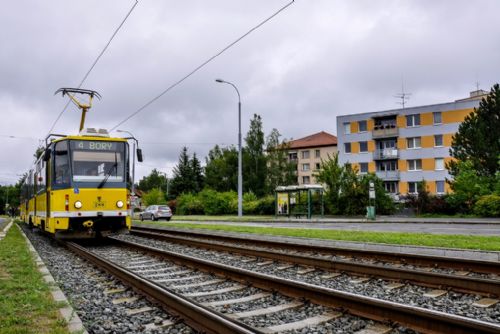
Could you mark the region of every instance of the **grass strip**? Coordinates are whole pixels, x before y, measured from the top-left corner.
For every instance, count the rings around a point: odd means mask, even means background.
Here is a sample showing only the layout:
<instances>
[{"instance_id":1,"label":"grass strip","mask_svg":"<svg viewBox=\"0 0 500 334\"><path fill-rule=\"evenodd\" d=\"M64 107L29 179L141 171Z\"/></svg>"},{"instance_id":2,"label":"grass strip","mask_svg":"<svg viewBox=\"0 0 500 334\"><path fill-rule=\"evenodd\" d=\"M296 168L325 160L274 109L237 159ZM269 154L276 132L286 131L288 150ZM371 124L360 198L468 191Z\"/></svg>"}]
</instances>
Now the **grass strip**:
<instances>
[{"instance_id":1,"label":"grass strip","mask_svg":"<svg viewBox=\"0 0 500 334\"><path fill-rule=\"evenodd\" d=\"M365 242L398 245L406 245L464 249L469 249L491 251L500 251L500 237L492 236L447 235L441 234L417 233L393 232L375 232L353 231L340 230L283 228L269 227L262 227L208 224L170 223L158 222L150 223L143 222L144 225L192 228L201 229L245 233L261 234L281 236L297 237L344 241Z\"/></svg>"},{"instance_id":2,"label":"grass strip","mask_svg":"<svg viewBox=\"0 0 500 334\"><path fill-rule=\"evenodd\" d=\"M4 239L0 240L0 311L0 333L8 334L13 333L69 333L65 320L60 317L58 312L59 304L53 301L47 283L43 282L42 274L38 272L35 262L21 233L16 226L12 226Z\"/></svg>"}]
</instances>

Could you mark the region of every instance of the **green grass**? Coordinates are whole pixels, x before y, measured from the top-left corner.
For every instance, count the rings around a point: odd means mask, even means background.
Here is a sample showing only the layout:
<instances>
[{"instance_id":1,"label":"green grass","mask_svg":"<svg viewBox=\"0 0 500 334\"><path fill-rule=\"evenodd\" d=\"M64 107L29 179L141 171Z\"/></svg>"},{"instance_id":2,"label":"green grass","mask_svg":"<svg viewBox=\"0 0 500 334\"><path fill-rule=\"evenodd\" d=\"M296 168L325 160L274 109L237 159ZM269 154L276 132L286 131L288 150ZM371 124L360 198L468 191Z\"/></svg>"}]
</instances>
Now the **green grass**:
<instances>
[{"instance_id":1,"label":"green grass","mask_svg":"<svg viewBox=\"0 0 500 334\"><path fill-rule=\"evenodd\" d=\"M151 223L147 222L142 224L148 225L191 228L232 232L261 234L309 238L335 240L363 242L402 245L408 245L451 248L496 251L500 251L500 237L490 236L446 235L439 234L417 233L385 232L374 232L352 231L317 229L306 229L271 227L238 226L230 225L216 225L180 223L173 224L164 222L157 222Z\"/></svg>"},{"instance_id":2,"label":"green grass","mask_svg":"<svg viewBox=\"0 0 500 334\"><path fill-rule=\"evenodd\" d=\"M12 226L4 239L0 241L0 332L5 334L12 333L53 333L57 334L68 333L66 322L59 316L58 309L60 305L54 302L50 294L49 287L43 280L41 275L37 270L36 265L21 233L16 226Z\"/></svg>"}]
</instances>

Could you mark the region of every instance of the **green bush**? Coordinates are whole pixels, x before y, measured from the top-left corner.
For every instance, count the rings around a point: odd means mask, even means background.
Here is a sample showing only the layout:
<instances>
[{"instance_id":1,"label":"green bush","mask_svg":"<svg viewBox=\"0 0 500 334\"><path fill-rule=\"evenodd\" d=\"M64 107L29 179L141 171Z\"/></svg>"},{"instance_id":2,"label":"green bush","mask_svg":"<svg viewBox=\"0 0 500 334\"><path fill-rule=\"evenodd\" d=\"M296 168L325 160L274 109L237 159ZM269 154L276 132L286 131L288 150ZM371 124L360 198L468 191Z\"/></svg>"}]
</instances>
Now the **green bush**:
<instances>
[{"instance_id":1,"label":"green bush","mask_svg":"<svg viewBox=\"0 0 500 334\"><path fill-rule=\"evenodd\" d=\"M275 214L275 196L271 195L268 195L258 200L258 204L256 209L256 213L262 215L270 215Z\"/></svg>"},{"instance_id":2,"label":"green bush","mask_svg":"<svg viewBox=\"0 0 500 334\"><path fill-rule=\"evenodd\" d=\"M163 204L167 204L164 193L160 190L156 188L155 188L146 193L142 196L142 200L145 206Z\"/></svg>"},{"instance_id":3,"label":"green bush","mask_svg":"<svg viewBox=\"0 0 500 334\"><path fill-rule=\"evenodd\" d=\"M486 195L481 197L480 197L474 206L474 213L480 216L489 217L500 217L500 196L496 195Z\"/></svg>"},{"instance_id":4,"label":"green bush","mask_svg":"<svg viewBox=\"0 0 500 334\"><path fill-rule=\"evenodd\" d=\"M176 209L177 214L184 215L191 215L204 214L204 207L202 202L198 196L188 193L186 193L179 196L176 201L177 206Z\"/></svg>"},{"instance_id":5,"label":"green bush","mask_svg":"<svg viewBox=\"0 0 500 334\"><path fill-rule=\"evenodd\" d=\"M234 200L237 204L237 196L236 192L223 192L221 193L211 189L205 189L198 194L201 201L205 214L209 215L213 215L230 214L235 213L234 208Z\"/></svg>"}]
</instances>

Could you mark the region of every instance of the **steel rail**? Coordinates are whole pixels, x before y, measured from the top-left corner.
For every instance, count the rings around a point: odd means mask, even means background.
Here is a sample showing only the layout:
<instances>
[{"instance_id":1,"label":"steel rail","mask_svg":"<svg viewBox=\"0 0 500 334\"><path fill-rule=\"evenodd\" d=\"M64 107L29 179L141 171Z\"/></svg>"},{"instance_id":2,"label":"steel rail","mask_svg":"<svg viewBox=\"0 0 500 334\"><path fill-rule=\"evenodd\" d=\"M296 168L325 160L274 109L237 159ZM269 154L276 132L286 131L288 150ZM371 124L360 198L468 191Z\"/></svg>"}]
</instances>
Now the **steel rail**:
<instances>
[{"instance_id":1,"label":"steel rail","mask_svg":"<svg viewBox=\"0 0 500 334\"><path fill-rule=\"evenodd\" d=\"M159 303L166 309L182 318L186 323L200 332L209 333L239 333L243 334L258 333L258 331L236 320L228 318L220 313L209 309L170 290L162 286L147 279L141 277L134 273L99 256L72 242L62 242L67 248L116 277L137 290L151 299Z\"/></svg>"},{"instance_id":2,"label":"steel rail","mask_svg":"<svg viewBox=\"0 0 500 334\"><path fill-rule=\"evenodd\" d=\"M441 312L377 299L296 281L255 272L181 254L114 238L107 238L115 241L119 245L125 246L150 253L169 260L242 282L250 283L255 286L267 290L276 290L286 295L298 298L305 298L321 305L346 309L352 314L378 321L395 322L421 332L433 334L441 334L500 333L500 325Z\"/></svg>"},{"instance_id":3,"label":"steel rail","mask_svg":"<svg viewBox=\"0 0 500 334\"><path fill-rule=\"evenodd\" d=\"M260 250L242 246L229 245L200 240L195 240L185 237L171 236L156 232L138 231L132 230L132 234L193 246L234 253L240 253L246 255L265 258L329 270L333 270L357 274L360 275L386 278L393 280L402 280L428 286L439 287L447 286L461 292L471 292L480 293L489 296L500 296L500 281L496 280L462 276L401 268L393 268L379 265L359 263L339 260L327 259L304 255L296 254L289 254L265 250Z\"/></svg>"},{"instance_id":4,"label":"steel rail","mask_svg":"<svg viewBox=\"0 0 500 334\"><path fill-rule=\"evenodd\" d=\"M241 244L249 244L284 249L295 250L299 252L322 252L337 255L371 258L421 266L438 267L443 267L460 270L495 274L500 275L500 262L496 261L475 260L451 257L428 255L423 255L408 253L397 253L386 251L379 251L337 247L335 246L313 245L301 243L267 240L263 240L256 237L246 235L242 237L228 235L214 234L208 232L167 228L158 228L133 225L130 232L141 231L148 231L181 235L192 237L207 238L215 240L235 242Z\"/></svg>"}]
</instances>

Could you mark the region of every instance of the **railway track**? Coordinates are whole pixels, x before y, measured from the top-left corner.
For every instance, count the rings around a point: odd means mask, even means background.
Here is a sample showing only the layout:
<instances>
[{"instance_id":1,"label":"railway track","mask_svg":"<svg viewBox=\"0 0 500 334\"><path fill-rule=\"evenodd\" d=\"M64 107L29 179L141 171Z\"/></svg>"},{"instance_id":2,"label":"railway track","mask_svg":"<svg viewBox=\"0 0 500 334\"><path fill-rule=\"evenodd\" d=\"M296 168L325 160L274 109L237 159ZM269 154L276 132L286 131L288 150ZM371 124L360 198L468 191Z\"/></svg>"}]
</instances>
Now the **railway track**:
<instances>
[{"instance_id":1,"label":"railway track","mask_svg":"<svg viewBox=\"0 0 500 334\"><path fill-rule=\"evenodd\" d=\"M299 332L308 326L320 328L319 332L337 332L328 328L336 326L336 319L345 319L337 323L346 323L345 317L354 317L353 324L360 321L357 316L389 325L387 332L394 328L396 332L407 332L405 326L420 332L431 333L499 333L500 325L422 308L354 294L261 273L136 243L113 238L113 245L103 247L93 247L90 251L75 244L66 244L75 252L103 268L131 286L139 290L185 320L192 327L210 332L233 333L254 333ZM288 316L288 321L272 316L284 313ZM248 311L247 303L253 304ZM196 292L185 292L194 288ZM256 306L262 299L264 304Z\"/></svg>"},{"instance_id":2,"label":"railway track","mask_svg":"<svg viewBox=\"0 0 500 334\"><path fill-rule=\"evenodd\" d=\"M377 277L402 282L409 282L420 285L438 288L445 287L456 291L481 294L490 297L500 296L500 280L485 277L495 277L500 271L500 263L482 261L478 264L471 260L424 256L420 259L415 255L398 254L396 263L367 263L367 261L354 261L350 258L336 259L331 256L348 255L345 249L338 250L334 247L319 247L311 245L302 245L279 242L272 242L255 239L250 240L232 237L226 239L221 236L214 236L214 240L208 239L206 234L198 234L194 232L191 237L186 231L156 229L147 227L134 226L130 234L195 247L256 257L327 270L352 274L365 277ZM363 250L363 257L378 260L380 256L386 262L388 257L395 260L394 254L389 254L378 252L373 254ZM425 267L417 267L413 264L409 265L400 265L410 263L425 263ZM440 272L435 270L446 266L448 272ZM481 270L479 274L471 274L471 270Z\"/></svg>"}]
</instances>

